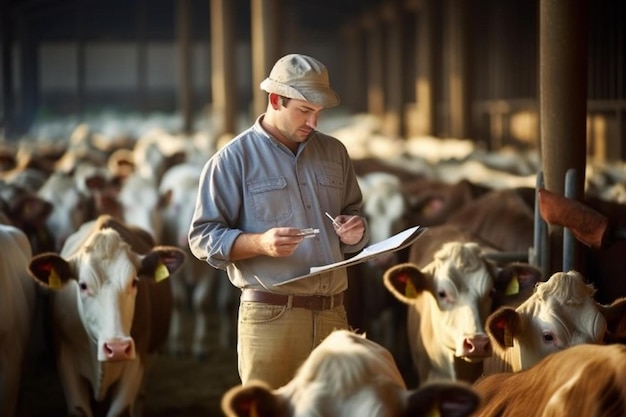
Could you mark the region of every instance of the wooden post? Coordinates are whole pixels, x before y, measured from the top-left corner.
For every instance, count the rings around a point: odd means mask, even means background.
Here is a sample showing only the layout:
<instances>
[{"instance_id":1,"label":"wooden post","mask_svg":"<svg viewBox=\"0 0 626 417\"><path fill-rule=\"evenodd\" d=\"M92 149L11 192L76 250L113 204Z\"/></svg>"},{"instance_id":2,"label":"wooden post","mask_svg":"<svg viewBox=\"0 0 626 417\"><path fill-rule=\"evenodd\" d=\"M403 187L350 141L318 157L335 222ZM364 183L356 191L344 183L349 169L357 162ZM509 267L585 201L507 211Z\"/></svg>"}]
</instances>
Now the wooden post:
<instances>
[{"instance_id":1,"label":"wooden post","mask_svg":"<svg viewBox=\"0 0 626 417\"><path fill-rule=\"evenodd\" d=\"M465 0L448 0L446 4L447 8L447 17L445 23L448 40L445 50L448 58L449 66L448 78L449 82L450 136L457 138L472 138L471 130L470 91L471 80L470 73L471 64L469 47L471 43L469 38L468 21Z\"/></svg>"},{"instance_id":2,"label":"wooden post","mask_svg":"<svg viewBox=\"0 0 626 417\"><path fill-rule=\"evenodd\" d=\"M281 4L280 0L251 0L252 52L252 77L253 99L253 118L266 111L267 103L267 94L259 88L260 83L268 76L271 69L274 64L280 57L280 45L279 36L282 32L284 26L281 22L280 16Z\"/></svg>"},{"instance_id":3,"label":"wooden post","mask_svg":"<svg viewBox=\"0 0 626 417\"><path fill-rule=\"evenodd\" d=\"M183 121L182 131L188 134L192 132L193 126L193 104L192 93L191 70L191 27L190 23L191 15L191 0L177 0L177 32L179 83L178 97L180 110Z\"/></svg>"},{"instance_id":4,"label":"wooden post","mask_svg":"<svg viewBox=\"0 0 626 417\"><path fill-rule=\"evenodd\" d=\"M235 133L236 107L237 90L235 80L235 61L233 27L233 2L229 0L211 0L211 70L212 104L213 120L215 124L213 133L217 136Z\"/></svg>"}]
</instances>

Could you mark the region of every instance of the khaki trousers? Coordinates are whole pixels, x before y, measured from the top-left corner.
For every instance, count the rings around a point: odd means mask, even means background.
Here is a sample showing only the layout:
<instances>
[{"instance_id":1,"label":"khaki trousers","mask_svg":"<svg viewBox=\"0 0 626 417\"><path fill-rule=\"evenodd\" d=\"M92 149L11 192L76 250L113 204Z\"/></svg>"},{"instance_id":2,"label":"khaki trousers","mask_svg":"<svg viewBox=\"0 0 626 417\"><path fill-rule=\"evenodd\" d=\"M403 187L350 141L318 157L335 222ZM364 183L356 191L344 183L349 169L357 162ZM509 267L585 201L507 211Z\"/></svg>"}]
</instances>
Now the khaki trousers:
<instances>
[{"instance_id":1,"label":"khaki trousers","mask_svg":"<svg viewBox=\"0 0 626 417\"><path fill-rule=\"evenodd\" d=\"M241 302L239 309L238 326L238 369L242 384L255 380L262 380L275 389L284 385L292 379L300 365L306 360L312 350L329 334L336 329L348 329L347 315L344 307L340 306L324 311L273 305L256 302Z\"/></svg>"}]
</instances>

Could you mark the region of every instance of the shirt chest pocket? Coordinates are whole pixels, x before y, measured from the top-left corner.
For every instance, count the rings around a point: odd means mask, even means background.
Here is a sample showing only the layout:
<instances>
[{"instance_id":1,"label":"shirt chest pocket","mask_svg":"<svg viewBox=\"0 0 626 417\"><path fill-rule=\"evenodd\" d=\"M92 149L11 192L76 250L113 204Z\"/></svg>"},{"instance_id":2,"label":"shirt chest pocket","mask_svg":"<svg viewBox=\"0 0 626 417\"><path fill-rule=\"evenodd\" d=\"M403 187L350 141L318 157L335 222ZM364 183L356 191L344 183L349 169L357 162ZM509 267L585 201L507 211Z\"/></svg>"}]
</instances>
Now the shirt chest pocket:
<instances>
[{"instance_id":1,"label":"shirt chest pocket","mask_svg":"<svg viewBox=\"0 0 626 417\"><path fill-rule=\"evenodd\" d=\"M292 208L289 194L287 188L287 180L283 177L274 177L248 182L248 187L250 194L254 212L257 220L265 222L274 222L286 219L292 214Z\"/></svg>"},{"instance_id":2,"label":"shirt chest pocket","mask_svg":"<svg viewBox=\"0 0 626 417\"><path fill-rule=\"evenodd\" d=\"M317 176L318 192L322 198L330 201L341 202L344 188L344 182L341 176L331 171L326 173L318 173Z\"/></svg>"}]
</instances>

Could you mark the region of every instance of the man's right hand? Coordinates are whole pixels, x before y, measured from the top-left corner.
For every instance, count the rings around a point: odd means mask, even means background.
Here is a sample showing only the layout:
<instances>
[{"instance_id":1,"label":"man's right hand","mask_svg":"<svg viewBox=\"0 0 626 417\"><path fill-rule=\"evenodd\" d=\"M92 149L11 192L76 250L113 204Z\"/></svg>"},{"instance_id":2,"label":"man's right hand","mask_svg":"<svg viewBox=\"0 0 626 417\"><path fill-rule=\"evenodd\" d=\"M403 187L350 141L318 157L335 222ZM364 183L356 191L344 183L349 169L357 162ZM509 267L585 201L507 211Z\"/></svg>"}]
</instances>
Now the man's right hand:
<instances>
[{"instance_id":1,"label":"man's right hand","mask_svg":"<svg viewBox=\"0 0 626 417\"><path fill-rule=\"evenodd\" d=\"M242 233L235 241L230 256L231 261L247 259L260 255L264 255L274 257L284 257L292 255L297 247L304 238L300 233L300 229L288 227L278 227L270 229L263 233Z\"/></svg>"}]
</instances>

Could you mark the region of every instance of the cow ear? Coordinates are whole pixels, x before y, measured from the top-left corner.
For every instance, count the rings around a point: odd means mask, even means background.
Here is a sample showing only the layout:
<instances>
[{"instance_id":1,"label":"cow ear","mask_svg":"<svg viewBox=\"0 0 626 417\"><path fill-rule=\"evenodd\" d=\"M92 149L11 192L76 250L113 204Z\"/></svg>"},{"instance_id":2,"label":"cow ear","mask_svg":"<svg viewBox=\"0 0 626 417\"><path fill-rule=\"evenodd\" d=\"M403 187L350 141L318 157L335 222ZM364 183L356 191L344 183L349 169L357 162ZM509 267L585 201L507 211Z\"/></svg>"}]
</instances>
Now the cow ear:
<instances>
[{"instance_id":1,"label":"cow ear","mask_svg":"<svg viewBox=\"0 0 626 417\"><path fill-rule=\"evenodd\" d=\"M536 284L543 281L543 275L539 269L529 264L521 263L513 263L505 266L498 271L495 277L494 286L495 291L492 309L494 311L501 306L517 307L532 295Z\"/></svg>"},{"instance_id":2,"label":"cow ear","mask_svg":"<svg viewBox=\"0 0 626 417\"><path fill-rule=\"evenodd\" d=\"M31 260L28 269L29 274L37 280L37 282L51 289L58 289L65 285L68 281L72 279L70 264L56 253L44 253L34 256Z\"/></svg>"},{"instance_id":3,"label":"cow ear","mask_svg":"<svg viewBox=\"0 0 626 417\"><path fill-rule=\"evenodd\" d=\"M503 350L510 347L513 347L513 338L518 332L520 321L520 317L516 310L510 307L501 307L490 315L487 319L486 324L486 330L492 341L495 341L498 346Z\"/></svg>"},{"instance_id":4,"label":"cow ear","mask_svg":"<svg viewBox=\"0 0 626 417\"><path fill-rule=\"evenodd\" d=\"M607 321L607 330L611 339L621 339L626 338L626 297L622 297L617 299L607 306L598 304L598 308Z\"/></svg>"},{"instance_id":5,"label":"cow ear","mask_svg":"<svg viewBox=\"0 0 626 417\"><path fill-rule=\"evenodd\" d=\"M468 384L450 381L446 382L429 383L412 392L407 402L407 407L405 415L416 415L446 417L461 417L470 416L478 407L481 401L479 396L473 388Z\"/></svg>"},{"instance_id":6,"label":"cow ear","mask_svg":"<svg viewBox=\"0 0 626 417\"><path fill-rule=\"evenodd\" d=\"M259 381L253 381L243 386L237 386L232 388L223 395L221 403L222 411L229 417L280 417L286 415L282 407L282 403L279 399L266 384Z\"/></svg>"},{"instance_id":7,"label":"cow ear","mask_svg":"<svg viewBox=\"0 0 626 417\"><path fill-rule=\"evenodd\" d=\"M185 260L185 253L180 249L173 246L157 246L142 258L141 264L138 273L139 277L150 277L156 281L159 282L167 278L172 274L179 270Z\"/></svg>"},{"instance_id":8,"label":"cow ear","mask_svg":"<svg viewBox=\"0 0 626 417\"><path fill-rule=\"evenodd\" d=\"M402 302L409 304L425 289L425 279L424 274L413 264L409 263L405 263L391 267L384 273L383 280L386 287L396 298Z\"/></svg>"}]
</instances>

